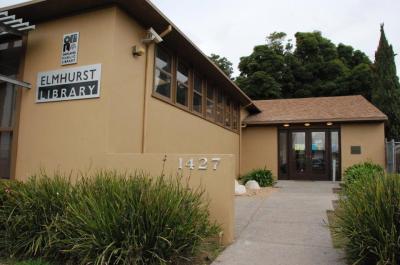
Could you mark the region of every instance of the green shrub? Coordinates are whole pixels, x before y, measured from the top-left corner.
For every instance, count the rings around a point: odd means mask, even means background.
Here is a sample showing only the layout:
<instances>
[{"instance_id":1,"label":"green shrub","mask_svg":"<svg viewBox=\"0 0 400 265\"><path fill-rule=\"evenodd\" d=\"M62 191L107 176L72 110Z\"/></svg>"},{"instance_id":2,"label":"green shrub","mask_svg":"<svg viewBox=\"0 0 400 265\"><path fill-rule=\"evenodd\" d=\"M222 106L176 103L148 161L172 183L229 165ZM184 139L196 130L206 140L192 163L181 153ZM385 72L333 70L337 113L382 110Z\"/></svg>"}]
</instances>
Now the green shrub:
<instances>
[{"instance_id":1,"label":"green shrub","mask_svg":"<svg viewBox=\"0 0 400 265\"><path fill-rule=\"evenodd\" d=\"M204 203L203 189L192 190L181 184L179 180L169 180L163 177L153 179L143 174L127 175L109 171L97 172L96 176L79 179L74 185L62 177L48 178L34 178L27 182L19 185L17 189L7 194L3 204L0 208L0 223L6 222L8 228L0 230L0 236L5 239L0 245L0 252L18 258L42 257L47 260L69 264L136 264L141 265L190 263L192 259L199 251L205 239L218 236L219 227L209 221L208 205Z\"/></svg>"},{"instance_id":2,"label":"green shrub","mask_svg":"<svg viewBox=\"0 0 400 265\"><path fill-rule=\"evenodd\" d=\"M8 181L3 188L6 192L1 195L3 201L0 210L0 224L4 224L0 229L0 253L9 257L28 257L45 256L48 251L54 239L54 232L52 229L55 221L63 215L71 192L71 186L68 180L58 175L50 178L43 174L41 177L34 177L25 183L19 183L12 181Z\"/></svg>"},{"instance_id":3,"label":"green shrub","mask_svg":"<svg viewBox=\"0 0 400 265\"><path fill-rule=\"evenodd\" d=\"M240 177L239 179L244 185L247 181L252 180L253 180L257 181L260 186L263 187L273 186L274 184L274 179L273 175L271 171L266 169L256 169Z\"/></svg>"},{"instance_id":4,"label":"green shrub","mask_svg":"<svg viewBox=\"0 0 400 265\"><path fill-rule=\"evenodd\" d=\"M384 169L379 165L375 164L371 162L366 162L362 163L356 164L347 168L344 173L344 181L346 187L346 185L350 185L354 182L357 181L362 178L371 178L384 173Z\"/></svg>"},{"instance_id":5,"label":"green shrub","mask_svg":"<svg viewBox=\"0 0 400 265\"><path fill-rule=\"evenodd\" d=\"M375 177L360 178L347 187L339 202L339 206L336 231L339 236L346 238L345 248L351 264L382 264L393 265L400 264L400 175L387 175L378 173Z\"/></svg>"}]
</instances>

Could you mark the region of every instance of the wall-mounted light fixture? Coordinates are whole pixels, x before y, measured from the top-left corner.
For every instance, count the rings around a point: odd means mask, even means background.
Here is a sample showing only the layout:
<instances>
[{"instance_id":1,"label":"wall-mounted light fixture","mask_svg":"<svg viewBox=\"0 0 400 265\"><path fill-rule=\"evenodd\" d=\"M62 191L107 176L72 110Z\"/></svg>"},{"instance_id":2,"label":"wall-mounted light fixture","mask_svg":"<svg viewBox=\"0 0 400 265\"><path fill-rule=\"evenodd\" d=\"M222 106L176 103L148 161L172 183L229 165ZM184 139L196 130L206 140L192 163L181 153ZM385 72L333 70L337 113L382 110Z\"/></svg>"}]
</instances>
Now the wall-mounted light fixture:
<instances>
[{"instance_id":1,"label":"wall-mounted light fixture","mask_svg":"<svg viewBox=\"0 0 400 265\"><path fill-rule=\"evenodd\" d=\"M327 124L326 122L327 126L332 126L334 124L331 122L327 122Z\"/></svg>"},{"instance_id":2,"label":"wall-mounted light fixture","mask_svg":"<svg viewBox=\"0 0 400 265\"><path fill-rule=\"evenodd\" d=\"M141 56L145 54L145 50L141 47L137 46L139 45L134 45L132 48L132 52L133 56Z\"/></svg>"},{"instance_id":3,"label":"wall-mounted light fixture","mask_svg":"<svg viewBox=\"0 0 400 265\"><path fill-rule=\"evenodd\" d=\"M291 126L289 125L291 124L285 124L282 126L287 127Z\"/></svg>"},{"instance_id":4,"label":"wall-mounted light fixture","mask_svg":"<svg viewBox=\"0 0 400 265\"><path fill-rule=\"evenodd\" d=\"M310 123L305 123L304 126L309 127L310 125Z\"/></svg>"}]
</instances>

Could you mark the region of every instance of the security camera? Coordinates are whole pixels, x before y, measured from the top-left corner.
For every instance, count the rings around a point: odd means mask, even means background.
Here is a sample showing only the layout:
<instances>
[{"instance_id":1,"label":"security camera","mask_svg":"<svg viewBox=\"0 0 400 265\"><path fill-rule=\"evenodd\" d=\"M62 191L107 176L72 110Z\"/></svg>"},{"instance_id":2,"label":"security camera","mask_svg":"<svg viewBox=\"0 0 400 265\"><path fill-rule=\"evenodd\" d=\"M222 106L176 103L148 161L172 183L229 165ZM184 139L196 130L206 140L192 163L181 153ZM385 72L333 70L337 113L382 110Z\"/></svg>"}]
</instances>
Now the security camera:
<instances>
[{"instance_id":1,"label":"security camera","mask_svg":"<svg viewBox=\"0 0 400 265\"><path fill-rule=\"evenodd\" d=\"M159 43L163 41L162 37L158 35L156 31L152 28L149 28L147 31L147 35L145 39L142 39L142 42L145 43L149 43L154 41L155 43Z\"/></svg>"}]
</instances>

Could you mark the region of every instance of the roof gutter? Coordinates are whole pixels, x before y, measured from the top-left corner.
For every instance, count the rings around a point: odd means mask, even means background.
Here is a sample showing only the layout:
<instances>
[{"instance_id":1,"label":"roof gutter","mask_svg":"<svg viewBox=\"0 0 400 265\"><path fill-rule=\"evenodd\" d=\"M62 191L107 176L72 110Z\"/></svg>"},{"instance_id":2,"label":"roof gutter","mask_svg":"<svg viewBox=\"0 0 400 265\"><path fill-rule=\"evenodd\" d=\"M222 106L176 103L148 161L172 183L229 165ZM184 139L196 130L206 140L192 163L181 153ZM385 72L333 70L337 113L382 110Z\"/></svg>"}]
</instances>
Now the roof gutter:
<instances>
[{"instance_id":1,"label":"roof gutter","mask_svg":"<svg viewBox=\"0 0 400 265\"><path fill-rule=\"evenodd\" d=\"M336 122L384 122L388 120L387 118L381 117L377 117L375 118L368 118L348 119L317 119L291 120L287 120L267 121L248 121L244 120L244 122L248 125L276 125L288 123L289 124L297 124L309 122L310 123L315 123Z\"/></svg>"},{"instance_id":2,"label":"roof gutter","mask_svg":"<svg viewBox=\"0 0 400 265\"><path fill-rule=\"evenodd\" d=\"M153 3L148 0L144 0L169 24L170 32L173 29L177 32L199 53L205 58L207 59L209 63L213 66L215 70L224 76L225 80L228 80L230 83L235 89L243 99L246 99L243 101L247 101L245 107L247 109L253 113L258 113L262 111L253 103L253 102L235 83L206 55L202 52L200 48L191 41L178 27L174 25L171 20L164 15Z\"/></svg>"}]
</instances>

